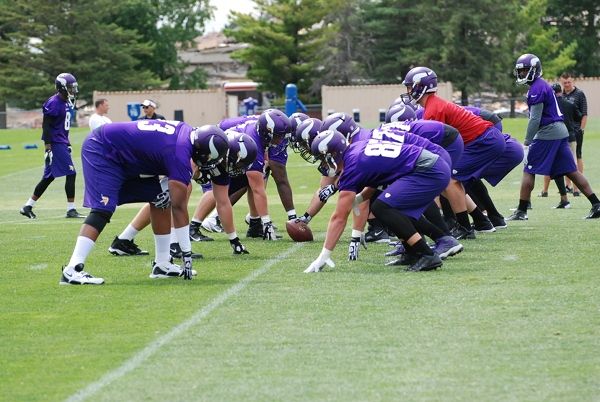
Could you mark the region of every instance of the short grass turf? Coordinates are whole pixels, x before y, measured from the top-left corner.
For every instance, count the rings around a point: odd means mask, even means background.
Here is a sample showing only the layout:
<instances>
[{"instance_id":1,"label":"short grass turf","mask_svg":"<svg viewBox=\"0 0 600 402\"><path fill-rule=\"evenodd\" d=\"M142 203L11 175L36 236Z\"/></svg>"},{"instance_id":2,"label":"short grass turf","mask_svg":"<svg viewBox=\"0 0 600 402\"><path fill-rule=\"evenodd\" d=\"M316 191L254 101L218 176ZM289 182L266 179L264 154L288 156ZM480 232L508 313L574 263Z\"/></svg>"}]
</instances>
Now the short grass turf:
<instances>
[{"instance_id":1,"label":"short grass turf","mask_svg":"<svg viewBox=\"0 0 600 402\"><path fill-rule=\"evenodd\" d=\"M2 130L0 144L11 144L12 150L0 151L0 247L3 259L0 275L0 377L0 401L94 400L249 400L328 401L369 400L446 400L589 401L600 399L600 310L598 253L600 221L583 220L590 206L585 197L571 198L572 209L553 210L559 199L553 184L548 198L535 197L541 189L541 177L535 188L528 222L511 222L508 229L463 242L465 250L432 273L409 273L383 266L388 245L370 244L357 262L345 261L350 227L333 254L337 267L311 276L302 272L319 253L335 197L311 223L317 242L296 244L286 237L278 243L244 239L246 206L243 200L235 209L238 230L251 255L234 258L225 235L214 234L215 242L193 243L194 251L204 253L205 259L194 265L200 274L194 281L148 279L154 244L149 229L139 234L136 242L152 254L145 257L115 257L108 254L108 245L136 213L139 205L120 207L100 238L85 267L107 281L100 287L59 287L60 267L69 260L81 221L65 219L64 179L55 180L35 207L38 219L30 222L18 213L42 174L43 150L24 150L24 144L39 143L39 130ZM288 170L298 213L303 213L320 179L314 167L291 154ZM586 174L594 188L600 188L600 120L591 120L585 133L584 154ZM517 167L498 187L489 189L500 211L508 215L517 202L522 167ZM71 130L77 168L77 203L83 198L79 151L86 129ZM272 217L283 231L285 217L272 181L267 185ZM522 140L526 119L504 119L505 131ZM190 207L191 213L201 193L195 188Z\"/></svg>"}]
</instances>

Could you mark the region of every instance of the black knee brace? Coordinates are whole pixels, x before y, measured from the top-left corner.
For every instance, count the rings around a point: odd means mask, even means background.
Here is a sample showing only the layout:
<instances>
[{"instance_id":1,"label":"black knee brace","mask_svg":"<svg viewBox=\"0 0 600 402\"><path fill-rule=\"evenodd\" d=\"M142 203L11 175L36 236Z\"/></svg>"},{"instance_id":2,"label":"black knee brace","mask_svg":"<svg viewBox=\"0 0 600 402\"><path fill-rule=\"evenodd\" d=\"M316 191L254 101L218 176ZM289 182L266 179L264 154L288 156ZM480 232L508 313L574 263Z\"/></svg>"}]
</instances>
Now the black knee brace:
<instances>
[{"instance_id":1,"label":"black knee brace","mask_svg":"<svg viewBox=\"0 0 600 402\"><path fill-rule=\"evenodd\" d=\"M100 233L102 232L105 226L109 223L112 216L111 212L104 211L102 210L92 209L90 213L85 220L84 223L89 225L93 227Z\"/></svg>"}]
</instances>

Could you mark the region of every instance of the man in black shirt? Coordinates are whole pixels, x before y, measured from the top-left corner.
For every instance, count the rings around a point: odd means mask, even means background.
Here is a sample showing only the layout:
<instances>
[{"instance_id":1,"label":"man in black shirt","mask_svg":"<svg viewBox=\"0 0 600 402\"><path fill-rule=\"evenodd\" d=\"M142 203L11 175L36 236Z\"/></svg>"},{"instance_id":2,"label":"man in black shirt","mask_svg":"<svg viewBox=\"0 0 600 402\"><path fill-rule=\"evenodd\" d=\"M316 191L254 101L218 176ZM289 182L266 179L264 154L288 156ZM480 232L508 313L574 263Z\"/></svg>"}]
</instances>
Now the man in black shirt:
<instances>
[{"instance_id":1,"label":"man in black shirt","mask_svg":"<svg viewBox=\"0 0 600 402\"><path fill-rule=\"evenodd\" d=\"M571 117L573 121L576 140L576 154L578 171L583 173L584 167L582 156L582 150L583 136L587 121L587 101L584 92L574 86L574 78L572 74L568 73L562 73L561 78L563 89L563 99L576 107L573 111L565 111L565 121L567 117L566 114L570 112L573 113ZM573 195L578 197L579 193L577 188L573 187ZM567 188L571 184L567 181Z\"/></svg>"}]
</instances>

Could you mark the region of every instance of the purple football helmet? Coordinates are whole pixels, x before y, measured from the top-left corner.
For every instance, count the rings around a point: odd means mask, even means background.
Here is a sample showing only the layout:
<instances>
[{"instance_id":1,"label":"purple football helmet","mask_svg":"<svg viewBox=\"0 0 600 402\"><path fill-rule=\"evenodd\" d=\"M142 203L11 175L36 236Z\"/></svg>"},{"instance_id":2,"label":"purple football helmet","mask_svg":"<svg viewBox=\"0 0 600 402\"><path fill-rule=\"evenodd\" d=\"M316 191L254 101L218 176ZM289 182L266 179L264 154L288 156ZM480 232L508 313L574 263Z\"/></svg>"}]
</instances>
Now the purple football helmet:
<instances>
[{"instance_id":1,"label":"purple football helmet","mask_svg":"<svg viewBox=\"0 0 600 402\"><path fill-rule=\"evenodd\" d=\"M322 130L334 130L344 135L349 142L352 137L360 131L360 126L354 121L353 117L345 113L333 113L323 120Z\"/></svg>"},{"instance_id":2,"label":"purple football helmet","mask_svg":"<svg viewBox=\"0 0 600 402\"><path fill-rule=\"evenodd\" d=\"M291 133L291 126L289 118L282 112L276 109L266 109L259 117L256 125L258 134L264 139L267 144L271 143L274 137L287 138Z\"/></svg>"},{"instance_id":3,"label":"purple football helmet","mask_svg":"<svg viewBox=\"0 0 600 402\"><path fill-rule=\"evenodd\" d=\"M403 103L399 103L390 107L387 111L385 117L385 123L396 122L401 122L409 120L415 120L416 116L415 112L411 106Z\"/></svg>"},{"instance_id":4,"label":"purple football helmet","mask_svg":"<svg viewBox=\"0 0 600 402\"><path fill-rule=\"evenodd\" d=\"M309 118L309 116L303 113L299 112L295 112L289 116L289 118L291 126L291 134L293 135L295 132L297 128L301 123L302 122Z\"/></svg>"},{"instance_id":5,"label":"purple football helmet","mask_svg":"<svg viewBox=\"0 0 600 402\"><path fill-rule=\"evenodd\" d=\"M516 80L517 84L529 84L533 82L536 78L541 77L543 73L542 68L541 62L539 58L533 54L522 54L517 60L515 64L514 73Z\"/></svg>"},{"instance_id":6,"label":"purple football helmet","mask_svg":"<svg viewBox=\"0 0 600 402\"><path fill-rule=\"evenodd\" d=\"M76 97L78 93L78 85L76 79L72 74L68 73L61 73L56 77L55 82L56 90L61 94L73 105Z\"/></svg>"},{"instance_id":7,"label":"purple football helmet","mask_svg":"<svg viewBox=\"0 0 600 402\"><path fill-rule=\"evenodd\" d=\"M321 162L317 170L322 174L329 177L333 177L340 173L338 167L339 163L343 160L343 156L348 146L348 142L345 136L339 132L334 130L325 130L316 136L311 145L311 151Z\"/></svg>"},{"instance_id":8,"label":"purple football helmet","mask_svg":"<svg viewBox=\"0 0 600 402\"><path fill-rule=\"evenodd\" d=\"M426 67L414 67L408 72L403 81L402 84L407 87L407 92L405 100L405 103L410 103L414 105L427 93L437 92L437 76L434 71Z\"/></svg>"},{"instance_id":9,"label":"purple football helmet","mask_svg":"<svg viewBox=\"0 0 600 402\"><path fill-rule=\"evenodd\" d=\"M300 123L300 124L292 135L290 144L291 148L305 160L310 163L314 163L318 160L311 152L311 145L314 139L319 133L321 131L322 121L315 118L309 118Z\"/></svg>"},{"instance_id":10,"label":"purple football helmet","mask_svg":"<svg viewBox=\"0 0 600 402\"><path fill-rule=\"evenodd\" d=\"M226 168L229 175L233 177L243 175L250 166L256 159L258 152L258 148L254 140L249 135L228 130L227 135L229 146L227 157L227 163Z\"/></svg>"},{"instance_id":11,"label":"purple football helmet","mask_svg":"<svg viewBox=\"0 0 600 402\"><path fill-rule=\"evenodd\" d=\"M226 134L217 125L205 125L194 129L190 132L190 137L193 148L192 155L192 159L200 169L211 169L223 161L229 148L228 140Z\"/></svg>"}]
</instances>

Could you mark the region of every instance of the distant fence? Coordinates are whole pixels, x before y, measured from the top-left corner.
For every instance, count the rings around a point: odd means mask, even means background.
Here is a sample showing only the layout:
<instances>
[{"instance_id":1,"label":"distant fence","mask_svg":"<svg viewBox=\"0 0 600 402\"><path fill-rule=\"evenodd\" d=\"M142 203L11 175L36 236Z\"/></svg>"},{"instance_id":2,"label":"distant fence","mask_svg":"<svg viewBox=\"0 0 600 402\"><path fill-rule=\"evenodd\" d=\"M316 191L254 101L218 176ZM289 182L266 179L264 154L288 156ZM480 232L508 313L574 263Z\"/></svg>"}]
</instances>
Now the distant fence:
<instances>
[{"instance_id":1,"label":"distant fence","mask_svg":"<svg viewBox=\"0 0 600 402\"><path fill-rule=\"evenodd\" d=\"M193 125L214 124L238 110L236 105L228 105L232 98L221 88L211 90L143 91L94 91L94 99L108 98L110 106L108 116L113 121L128 121L127 104L133 102L141 103L145 99L153 99L159 106L157 113L163 114L168 119L176 119L176 116L182 116L185 121ZM364 85L362 86L322 86L322 105L309 105L309 114L314 117L324 117L334 112L358 113L361 121L364 125L376 124L379 120L381 110L385 110L393 100L406 91L403 85ZM5 116L7 128L42 128L42 109L25 111L8 107L6 113L0 110L0 121ZM585 92L588 102L588 115L593 118L600 118L600 77L575 79L575 85ZM481 106L492 110L509 107L509 99L500 97L496 98L490 97ZM441 97L452 101L453 91L451 83L440 83L438 92ZM94 111L89 108L78 111L77 120L79 126L87 126L89 115ZM526 107L523 102L527 88L523 86L523 97L517 99L518 109Z\"/></svg>"}]
</instances>

